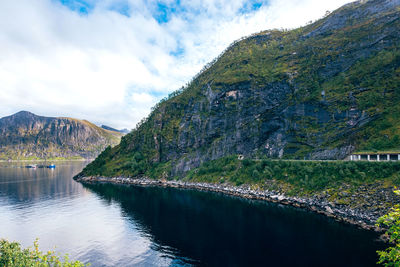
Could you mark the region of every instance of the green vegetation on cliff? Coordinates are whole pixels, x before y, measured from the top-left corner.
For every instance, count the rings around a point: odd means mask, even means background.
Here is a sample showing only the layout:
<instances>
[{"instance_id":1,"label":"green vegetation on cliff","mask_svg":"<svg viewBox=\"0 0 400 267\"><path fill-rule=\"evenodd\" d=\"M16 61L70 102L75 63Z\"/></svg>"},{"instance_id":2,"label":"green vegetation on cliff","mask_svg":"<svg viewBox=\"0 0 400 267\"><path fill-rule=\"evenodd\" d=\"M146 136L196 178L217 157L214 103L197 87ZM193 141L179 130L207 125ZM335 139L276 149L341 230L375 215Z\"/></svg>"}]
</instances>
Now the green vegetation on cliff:
<instances>
[{"instance_id":1,"label":"green vegetation on cliff","mask_svg":"<svg viewBox=\"0 0 400 267\"><path fill-rule=\"evenodd\" d=\"M132 132L123 137L119 145L104 151L81 175L114 175L162 177L182 177L201 166L206 166L207 162L232 155L243 154L246 158L317 159L343 159L353 151L370 150L399 150L400 146L400 39L400 10L398 1L388 0L371 0L351 3L335 11L315 23L290 31L272 30L258 33L234 43L219 57L208 65L188 85L157 104L149 116L141 121ZM332 171L326 179L342 176Z\"/></svg>"},{"instance_id":2,"label":"green vegetation on cliff","mask_svg":"<svg viewBox=\"0 0 400 267\"><path fill-rule=\"evenodd\" d=\"M200 167L190 171L184 179L202 182L221 183L228 182L236 185L247 184L256 184L260 185L265 181L271 180L280 181L292 186L292 190L300 190L304 193L312 193L340 186L342 184L358 185L372 183L384 179L387 183L400 185L400 164L393 162L378 163L372 162L330 161L300 161L270 160L266 159L262 160L250 160L248 159L240 160L232 156L208 162L204 164Z\"/></svg>"}]
</instances>

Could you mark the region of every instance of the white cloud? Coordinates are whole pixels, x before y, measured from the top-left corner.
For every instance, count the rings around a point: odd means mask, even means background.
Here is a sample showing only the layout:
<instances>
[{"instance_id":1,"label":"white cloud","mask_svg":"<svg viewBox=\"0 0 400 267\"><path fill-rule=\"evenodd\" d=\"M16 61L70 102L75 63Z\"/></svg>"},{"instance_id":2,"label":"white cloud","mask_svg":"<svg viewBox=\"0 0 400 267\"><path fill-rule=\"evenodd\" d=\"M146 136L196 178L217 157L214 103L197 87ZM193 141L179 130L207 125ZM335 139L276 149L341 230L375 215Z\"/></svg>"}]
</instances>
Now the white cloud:
<instances>
[{"instance_id":1,"label":"white cloud","mask_svg":"<svg viewBox=\"0 0 400 267\"><path fill-rule=\"evenodd\" d=\"M204 0L182 1L183 11L171 14L167 23L159 23L152 17L155 7L155 1L129 0L131 17L108 10L113 1L107 0L99 1L89 15L81 15L52 0L19 0L17 1L0 1L0 117L22 110L28 110L41 115L56 116L70 116L120 128L124 127L133 128L136 123L149 112L151 107L163 96L181 87L208 62L218 55L233 41L245 35L272 28L294 28L321 17L328 10L334 10L350 0L272 0L254 12L244 13L239 10L244 6L245 0Z\"/></svg>"}]
</instances>

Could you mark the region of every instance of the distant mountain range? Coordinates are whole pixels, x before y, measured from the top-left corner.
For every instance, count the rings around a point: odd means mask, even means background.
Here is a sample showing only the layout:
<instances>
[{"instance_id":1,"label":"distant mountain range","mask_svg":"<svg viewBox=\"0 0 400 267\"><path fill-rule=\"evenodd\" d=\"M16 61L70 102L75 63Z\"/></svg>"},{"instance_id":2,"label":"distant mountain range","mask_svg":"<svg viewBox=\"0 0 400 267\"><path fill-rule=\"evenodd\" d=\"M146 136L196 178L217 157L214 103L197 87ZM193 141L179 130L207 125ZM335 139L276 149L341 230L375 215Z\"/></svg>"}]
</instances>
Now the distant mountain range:
<instances>
[{"instance_id":1,"label":"distant mountain range","mask_svg":"<svg viewBox=\"0 0 400 267\"><path fill-rule=\"evenodd\" d=\"M101 125L101 128L111 131L117 132L125 134L129 133L129 130L125 128L121 130L118 130L114 128L104 125Z\"/></svg>"},{"instance_id":2,"label":"distant mountain range","mask_svg":"<svg viewBox=\"0 0 400 267\"><path fill-rule=\"evenodd\" d=\"M118 131L107 130L90 123L89 121L63 117L46 117L36 115L27 111L22 111L13 115L1 118L0 121L0 160L19 159L36 159L73 158L94 158L108 146L113 146L119 143L122 133Z\"/></svg>"}]
</instances>

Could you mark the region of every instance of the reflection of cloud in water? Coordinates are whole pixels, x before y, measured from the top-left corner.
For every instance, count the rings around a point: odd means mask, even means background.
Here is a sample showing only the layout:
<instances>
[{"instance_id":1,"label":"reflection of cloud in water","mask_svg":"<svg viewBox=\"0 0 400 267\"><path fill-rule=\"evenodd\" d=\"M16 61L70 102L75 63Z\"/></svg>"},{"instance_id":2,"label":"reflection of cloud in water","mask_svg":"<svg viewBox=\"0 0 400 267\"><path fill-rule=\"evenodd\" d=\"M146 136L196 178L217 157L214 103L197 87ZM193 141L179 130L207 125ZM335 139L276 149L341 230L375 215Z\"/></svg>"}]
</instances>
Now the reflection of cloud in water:
<instances>
[{"instance_id":1,"label":"reflection of cloud in water","mask_svg":"<svg viewBox=\"0 0 400 267\"><path fill-rule=\"evenodd\" d=\"M80 163L71 163L71 165L60 165L52 172L48 169L41 169L31 170L23 168L0 167L0 212L1 216L0 225L0 237L12 240L18 240L25 246L31 246L33 241L38 237L40 246L43 250L53 249L55 244L59 253L69 253L72 258L92 263L92 266L131 266L145 262L147 265L162 266L168 266L172 260L161 257L160 253L151 249L151 241L137 232L135 222L127 220L122 216L120 206L117 202L107 202L72 180L72 176L81 170L84 165Z\"/></svg>"},{"instance_id":2,"label":"reflection of cloud in water","mask_svg":"<svg viewBox=\"0 0 400 267\"><path fill-rule=\"evenodd\" d=\"M166 192L162 193L164 189L156 188L143 188L124 186L116 186L108 184L99 184L97 185L84 185L85 188L88 188L99 196L106 205L111 205L115 203L119 204L121 208L121 216L124 217L126 222L129 222L131 231L138 233L141 237L151 241L150 245L152 250L157 252L162 255L162 260L170 262L174 266L190 266L199 262L187 256L181 251L181 247L170 242L171 239L178 240L183 236L174 229L170 229L163 227L165 224L172 225L165 215L171 219L177 218L176 213L171 211L160 206L160 202L168 206L176 206L178 210L181 208L171 196L171 192ZM186 237L195 243L197 238L189 235ZM187 230L187 227L182 227L183 231ZM175 197L180 198L179 193ZM148 258L144 261L148 264ZM167 235L167 238L161 237ZM191 201L188 205L191 206Z\"/></svg>"}]
</instances>

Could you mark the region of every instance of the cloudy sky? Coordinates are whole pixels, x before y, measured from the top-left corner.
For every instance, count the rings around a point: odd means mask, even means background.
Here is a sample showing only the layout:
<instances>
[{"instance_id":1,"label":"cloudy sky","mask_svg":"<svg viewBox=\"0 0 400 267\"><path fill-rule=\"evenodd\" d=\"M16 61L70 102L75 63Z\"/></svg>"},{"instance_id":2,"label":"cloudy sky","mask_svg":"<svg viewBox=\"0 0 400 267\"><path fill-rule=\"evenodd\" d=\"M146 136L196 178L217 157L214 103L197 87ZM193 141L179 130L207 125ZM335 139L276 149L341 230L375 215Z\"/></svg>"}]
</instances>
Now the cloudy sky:
<instances>
[{"instance_id":1,"label":"cloudy sky","mask_svg":"<svg viewBox=\"0 0 400 267\"><path fill-rule=\"evenodd\" d=\"M0 118L22 110L27 110L44 116L66 116L89 120L97 124L104 124L118 128L133 128L138 121L149 113L151 107L160 99L183 85L206 64L222 52L232 41L255 32L273 28L295 28L322 17L327 10L331 11L350 1L345 0L153 0L1 0L0 5Z\"/></svg>"}]
</instances>

